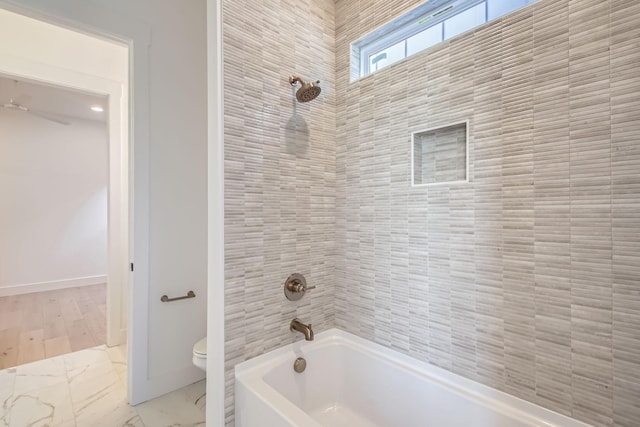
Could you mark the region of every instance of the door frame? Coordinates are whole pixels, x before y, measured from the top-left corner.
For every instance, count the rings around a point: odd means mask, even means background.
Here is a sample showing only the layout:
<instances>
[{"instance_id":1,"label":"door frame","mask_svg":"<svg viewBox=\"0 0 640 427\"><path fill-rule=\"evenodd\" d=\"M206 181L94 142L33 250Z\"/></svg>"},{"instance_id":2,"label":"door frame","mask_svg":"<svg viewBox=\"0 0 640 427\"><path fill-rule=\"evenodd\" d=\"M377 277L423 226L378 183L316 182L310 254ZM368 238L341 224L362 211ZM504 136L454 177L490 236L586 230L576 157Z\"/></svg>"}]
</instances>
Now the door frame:
<instances>
[{"instance_id":1,"label":"door frame","mask_svg":"<svg viewBox=\"0 0 640 427\"><path fill-rule=\"evenodd\" d=\"M129 244L128 228L129 216L129 195L128 180L133 171L129 166L128 119L128 82L122 82L65 68L53 64L34 61L27 53L26 57L12 57L2 55L0 62L0 73L50 85L106 96L108 101L107 110L107 165L108 171L107 186L108 190L107 235L107 293L106 304L107 308L106 341L107 346L114 346L126 343L126 301L123 297L126 293L128 277L127 271ZM124 50L128 47L118 44Z\"/></svg>"},{"instance_id":2,"label":"door frame","mask_svg":"<svg viewBox=\"0 0 640 427\"><path fill-rule=\"evenodd\" d=\"M135 405L155 396L154 383L148 376L148 358L149 242L149 90L147 82L149 78L149 47L151 43L151 29L149 25L115 13L96 4L80 0L49 2L34 0L0 0L0 8L50 24L94 37L128 46L129 52L129 94L120 94L128 100L128 112L120 119L129 125L126 133L128 148L121 155L128 160L128 170L127 197L128 208L121 213L128 219L127 241L121 244L123 252L128 252L128 259L118 256L114 265L124 260L125 264L116 270L121 274L126 288L127 312L128 372L127 395L130 404ZM65 86L78 87L73 84L65 84L65 79L57 81L32 75L30 78ZM115 343L123 338L123 332L113 325L109 334ZM7 74L29 77L25 69L6 70ZM128 264L135 261L134 272L128 271ZM2 58L2 62L9 62L16 58ZM108 298L118 298L113 292ZM113 86L108 91L115 91Z\"/></svg>"},{"instance_id":3,"label":"door frame","mask_svg":"<svg viewBox=\"0 0 640 427\"><path fill-rule=\"evenodd\" d=\"M123 84L119 82L21 58L14 58L0 55L0 73L45 84L107 96L108 103L107 112L108 116L107 129L108 138L107 157L108 174L107 183L108 192L107 239L107 293L106 304L107 308L106 341L107 346L114 346L126 343L126 293L128 277L126 267L129 256L128 231L129 190L128 185L129 170L128 163L128 102Z\"/></svg>"},{"instance_id":4,"label":"door frame","mask_svg":"<svg viewBox=\"0 0 640 427\"><path fill-rule=\"evenodd\" d=\"M224 241L224 82L222 0L207 0L207 38L208 98L208 266L207 280L208 282L207 321L207 396L216 396L216 398L207 400L206 417L210 426L225 426L225 330Z\"/></svg>"}]
</instances>

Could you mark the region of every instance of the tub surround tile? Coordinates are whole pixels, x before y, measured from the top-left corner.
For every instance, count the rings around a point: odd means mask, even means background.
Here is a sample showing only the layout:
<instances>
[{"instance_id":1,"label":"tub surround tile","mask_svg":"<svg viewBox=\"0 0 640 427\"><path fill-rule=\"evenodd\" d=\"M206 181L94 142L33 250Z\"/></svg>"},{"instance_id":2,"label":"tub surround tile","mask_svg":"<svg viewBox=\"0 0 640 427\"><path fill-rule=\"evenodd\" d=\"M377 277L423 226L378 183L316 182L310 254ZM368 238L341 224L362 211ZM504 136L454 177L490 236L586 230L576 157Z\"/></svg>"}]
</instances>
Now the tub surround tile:
<instances>
[{"instance_id":1,"label":"tub surround tile","mask_svg":"<svg viewBox=\"0 0 640 427\"><path fill-rule=\"evenodd\" d=\"M571 228L571 320L573 416L601 427L613 424L612 308L612 282L611 157L610 58L609 1L584 7L574 2L569 3L569 72Z\"/></svg>"},{"instance_id":2,"label":"tub surround tile","mask_svg":"<svg viewBox=\"0 0 640 427\"><path fill-rule=\"evenodd\" d=\"M300 338L289 330L289 322L296 316L319 332L334 326L335 185L335 25L333 0L304 0L300 2L242 2L228 0L223 2L225 74L224 86L225 108L225 325L226 392L225 402L228 424L233 424L233 365ZM320 80L321 95L309 103L298 103L288 79L293 74L307 80ZM283 294L284 281L291 273L303 273L309 285L317 286L298 302L287 301ZM260 26L247 17L260 16Z\"/></svg>"},{"instance_id":3,"label":"tub surround tile","mask_svg":"<svg viewBox=\"0 0 640 427\"><path fill-rule=\"evenodd\" d=\"M343 0L270 5L224 1L225 74L245 77L225 81L225 328L227 425L233 425L233 365L299 338L288 331L288 323L295 315L314 324L317 331L335 326L596 426L635 426L640 418L640 317L640 176L640 80L638 76L640 3L632 0L544 0L351 83L350 43L423 2L419 0ZM469 120L469 184L410 189L410 132ZM323 91L317 101L297 105L285 76L295 73L320 80ZM297 270L319 287L298 303L288 303L282 296L282 280ZM264 25L257 27L246 16L262 16Z\"/></svg>"},{"instance_id":4,"label":"tub surround tile","mask_svg":"<svg viewBox=\"0 0 640 427\"><path fill-rule=\"evenodd\" d=\"M640 417L640 365L633 356L640 348L640 302L638 295L640 267L640 177L640 96L638 30L640 3L628 0L544 0L351 83L350 43L419 3L412 1L389 2L374 0L356 2L336 1L336 90L337 94L336 167L336 326L596 426L632 426ZM470 184L410 189L409 150L411 132L469 119L470 126Z\"/></svg>"},{"instance_id":5,"label":"tub surround tile","mask_svg":"<svg viewBox=\"0 0 640 427\"><path fill-rule=\"evenodd\" d=\"M640 3L627 0L611 1L611 21L614 26L611 35L611 102L612 234L613 293L612 299L613 418L616 425L630 427L637 423L639 418L640 386L640 299L638 280L640 276L640 190L640 176L637 172L640 167L640 98L636 95L640 90L637 65L640 61L640 45L636 42L640 37L640 28L637 24L637 17L640 13Z\"/></svg>"},{"instance_id":6,"label":"tub surround tile","mask_svg":"<svg viewBox=\"0 0 640 427\"><path fill-rule=\"evenodd\" d=\"M566 415L571 415L570 409L573 405L571 369L571 270L565 267L571 263L571 206L566 201L570 199L569 93L569 32L566 25L569 15L569 6L567 2L558 2L541 10L534 15L534 22L560 29L539 42L534 37L534 129L539 129L533 136L534 203L536 216L534 230L535 244L535 308L536 312L535 337L536 368L535 376L537 400L544 406Z\"/></svg>"}]
</instances>

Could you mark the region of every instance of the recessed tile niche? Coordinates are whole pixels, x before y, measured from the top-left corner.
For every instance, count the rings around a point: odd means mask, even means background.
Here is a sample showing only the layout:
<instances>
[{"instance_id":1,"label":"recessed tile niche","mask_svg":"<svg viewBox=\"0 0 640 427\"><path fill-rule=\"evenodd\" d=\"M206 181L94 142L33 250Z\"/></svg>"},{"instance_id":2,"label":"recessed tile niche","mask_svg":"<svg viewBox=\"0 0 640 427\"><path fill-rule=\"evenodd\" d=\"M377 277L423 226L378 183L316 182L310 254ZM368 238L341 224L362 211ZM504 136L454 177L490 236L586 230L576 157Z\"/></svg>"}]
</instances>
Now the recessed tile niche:
<instances>
[{"instance_id":1,"label":"recessed tile niche","mask_svg":"<svg viewBox=\"0 0 640 427\"><path fill-rule=\"evenodd\" d=\"M464 122L412 133L412 186L419 186L468 181L468 141L467 122Z\"/></svg>"}]
</instances>

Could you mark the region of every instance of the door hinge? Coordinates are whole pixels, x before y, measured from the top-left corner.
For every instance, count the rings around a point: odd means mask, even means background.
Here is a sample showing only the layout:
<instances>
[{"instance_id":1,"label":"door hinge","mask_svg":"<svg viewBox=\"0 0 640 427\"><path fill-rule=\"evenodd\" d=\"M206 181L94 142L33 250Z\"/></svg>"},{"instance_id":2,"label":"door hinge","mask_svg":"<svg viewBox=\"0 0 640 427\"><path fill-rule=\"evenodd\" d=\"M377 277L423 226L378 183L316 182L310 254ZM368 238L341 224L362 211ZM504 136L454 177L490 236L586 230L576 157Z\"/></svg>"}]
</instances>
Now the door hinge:
<instances>
[{"instance_id":1,"label":"door hinge","mask_svg":"<svg viewBox=\"0 0 640 427\"><path fill-rule=\"evenodd\" d=\"M132 263L130 263L130 271L133 272L134 270L134 264Z\"/></svg>"}]
</instances>

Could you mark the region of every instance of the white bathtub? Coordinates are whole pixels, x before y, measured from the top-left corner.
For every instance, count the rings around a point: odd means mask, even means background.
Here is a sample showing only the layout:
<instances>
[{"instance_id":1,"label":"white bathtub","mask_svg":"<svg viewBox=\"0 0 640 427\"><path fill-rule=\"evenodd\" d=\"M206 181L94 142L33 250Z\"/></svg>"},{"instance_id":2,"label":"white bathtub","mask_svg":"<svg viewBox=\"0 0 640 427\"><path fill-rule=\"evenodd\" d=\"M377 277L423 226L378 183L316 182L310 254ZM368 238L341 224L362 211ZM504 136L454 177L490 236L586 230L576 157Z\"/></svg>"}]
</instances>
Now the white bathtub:
<instances>
[{"instance_id":1,"label":"white bathtub","mask_svg":"<svg viewBox=\"0 0 640 427\"><path fill-rule=\"evenodd\" d=\"M587 425L443 370L339 330L333 329L317 335L314 342L298 342L237 365L235 369L235 407L236 427L526 427L537 426L588 427ZM298 357L304 357L307 362L306 371L300 374L293 371L293 362Z\"/></svg>"}]
</instances>

